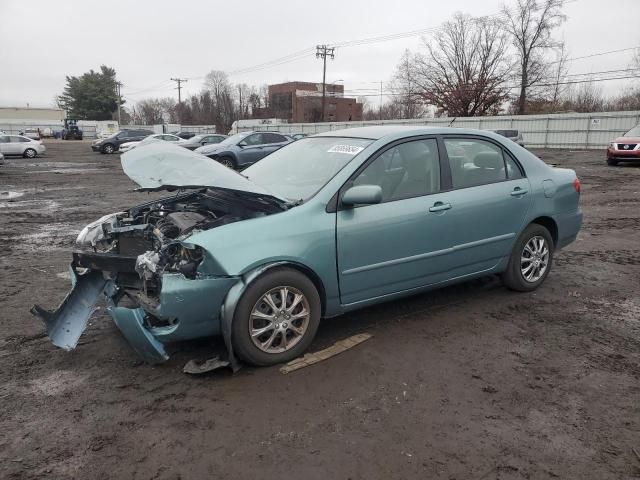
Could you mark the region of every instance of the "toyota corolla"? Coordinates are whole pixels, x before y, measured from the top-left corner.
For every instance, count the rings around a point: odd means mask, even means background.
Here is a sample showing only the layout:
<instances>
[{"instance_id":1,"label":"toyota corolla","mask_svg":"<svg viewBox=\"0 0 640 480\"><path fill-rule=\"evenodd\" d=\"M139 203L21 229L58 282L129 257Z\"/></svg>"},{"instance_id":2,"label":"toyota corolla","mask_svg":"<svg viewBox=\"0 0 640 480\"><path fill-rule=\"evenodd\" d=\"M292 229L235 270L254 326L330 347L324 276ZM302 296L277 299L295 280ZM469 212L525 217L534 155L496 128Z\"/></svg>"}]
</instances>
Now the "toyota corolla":
<instances>
[{"instance_id":1,"label":"toyota corolla","mask_svg":"<svg viewBox=\"0 0 640 480\"><path fill-rule=\"evenodd\" d=\"M523 292L535 290L548 277L555 252L575 240L581 226L580 183L573 170L552 167L512 141L491 132L449 128L379 126L329 132L301 139L281 148L241 174L199 154L159 141L122 155L123 170L143 191L172 190L172 195L105 216L81 230L71 262L73 289L54 312L35 305L32 311L44 320L52 343L67 350L75 347L100 297L106 301L108 313L136 352L150 364L167 360L168 343L222 334L232 366L238 358L253 365L270 365L296 358L310 346L322 318L337 316L351 310L486 275L500 274L507 288Z\"/></svg>"}]
</instances>

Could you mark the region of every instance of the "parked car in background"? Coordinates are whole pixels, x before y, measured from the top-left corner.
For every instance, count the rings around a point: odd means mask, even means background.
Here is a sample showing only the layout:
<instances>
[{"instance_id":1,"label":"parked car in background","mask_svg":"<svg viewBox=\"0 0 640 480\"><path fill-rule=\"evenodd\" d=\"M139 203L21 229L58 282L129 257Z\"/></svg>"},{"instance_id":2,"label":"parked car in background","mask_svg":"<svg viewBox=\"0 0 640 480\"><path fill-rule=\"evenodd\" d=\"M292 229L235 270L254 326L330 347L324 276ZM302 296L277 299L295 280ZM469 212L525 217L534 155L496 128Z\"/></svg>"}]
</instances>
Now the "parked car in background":
<instances>
[{"instance_id":1,"label":"parked car in background","mask_svg":"<svg viewBox=\"0 0 640 480\"><path fill-rule=\"evenodd\" d=\"M171 132L171 134L178 136L181 138L185 139L189 139L195 136L196 134L193 132Z\"/></svg>"},{"instance_id":2,"label":"parked car in background","mask_svg":"<svg viewBox=\"0 0 640 480\"><path fill-rule=\"evenodd\" d=\"M22 134L24 136L31 139L36 140L40 140L41 138L40 131L36 128L25 128Z\"/></svg>"},{"instance_id":3,"label":"parked car in background","mask_svg":"<svg viewBox=\"0 0 640 480\"><path fill-rule=\"evenodd\" d=\"M126 142L122 144L119 149L119 153L123 153L146 143L157 141L164 141L173 142L180 145L187 141L177 136L172 134L155 134L145 137L143 140L139 141Z\"/></svg>"},{"instance_id":4,"label":"parked car in background","mask_svg":"<svg viewBox=\"0 0 640 480\"><path fill-rule=\"evenodd\" d=\"M525 147L525 142L524 144L522 133L515 129L498 129L494 130L490 130L509 139L513 141L522 147Z\"/></svg>"},{"instance_id":5,"label":"parked car in background","mask_svg":"<svg viewBox=\"0 0 640 480\"><path fill-rule=\"evenodd\" d=\"M153 131L145 129L121 129L115 134L104 139L98 139L91 144L91 147L93 151L105 154L111 154L118 151L118 150L123 143L143 140L147 136L154 134Z\"/></svg>"},{"instance_id":6,"label":"parked car in background","mask_svg":"<svg viewBox=\"0 0 640 480\"><path fill-rule=\"evenodd\" d=\"M227 135L217 134L200 134L192 137L187 140L180 145L184 147L193 150L202 146L213 144L217 144L229 137Z\"/></svg>"},{"instance_id":7,"label":"parked car in background","mask_svg":"<svg viewBox=\"0 0 640 480\"><path fill-rule=\"evenodd\" d=\"M294 134L290 134L289 136L294 140L300 140L298 139L304 138L308 136L308 134L302 133L298 133Z\"/></svg>"},{"instance_id":8,"label":"parked car in background","mask_svg":"<svg viewBox=\"0 0 640 480\"><path fill-rule=\"evenodd\" d=\"M249 131L236 134L228 138L217 144L198 147L195 151L215 160L230 168L237 169L243 169L257 162L266 156L294 140L277 132L257 132Z\"/></svg>"},{"instance_id":9,"label":"parked car in background","mask_svg":"<svg viewBox=\"0 0 640 480\"><path fill-rule=\"evenodd\" d=\"M159 141L121 156L123 171L144 190L183 191L102 217L79 233L71 267L73 289L55 312L34 305L32 312L44 320L53 344L68 350L75 347L101 295L105 294L109 314L137 353L151 364L168 360L167 343L223 334L232 366L236 355L249 364L270 365L295 359L310 346L322 317L334 317L352 310L487 275L500 274L507 288L527 293L538 288L548 276L555 252L574 241L581 226L580 183L573 170L553 167L499 135L470 129L382 126L329 131L288 144L240 174L187 150Z\"/></svg>"},{"instance_id":10,"label":"parked car in background","mask_svg":"<svg viewBox=\"0 0 640 480\"><path fill-rule=\"evenodd\" d=\"M622 136L615 139L608 145L607 152L607 165L615 166L621 162L640 162L640 124L627 132Z\"/></svg>"},{"instance_id":11,"label":"parked car in background","mask_svg":"<svg viewBox=\"0 0 640 480\"><path fill-rule=\"evenodd\" d=\"M7 156L13 155L22 156L26 158L34 158L38 155L42 154L46 152L46 148L42 141L29 138L25 136L17 135L0 135L0 152Z\"/></svg>"}]
</instances>

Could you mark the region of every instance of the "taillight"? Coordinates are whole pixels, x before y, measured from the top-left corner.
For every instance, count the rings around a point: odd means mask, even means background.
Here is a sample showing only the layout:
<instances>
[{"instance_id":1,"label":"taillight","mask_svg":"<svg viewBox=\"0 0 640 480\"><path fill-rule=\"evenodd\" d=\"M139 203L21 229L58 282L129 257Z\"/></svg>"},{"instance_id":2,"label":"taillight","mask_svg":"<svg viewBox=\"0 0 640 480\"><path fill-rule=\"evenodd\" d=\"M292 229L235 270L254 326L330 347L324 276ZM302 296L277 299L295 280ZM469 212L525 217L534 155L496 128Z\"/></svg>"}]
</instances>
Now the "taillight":
<instances>
[{"instance_id":1,"label":"taillight","mask_svg":"<svg viewBox=\"0 0 640 480\"><path fill-rule=\"evenodd\" d=\"M581 183L579 179L577 178L576 178L573 183L574 188L577 193L580 194L581 190Z\"/></svg>"}]
</instances>

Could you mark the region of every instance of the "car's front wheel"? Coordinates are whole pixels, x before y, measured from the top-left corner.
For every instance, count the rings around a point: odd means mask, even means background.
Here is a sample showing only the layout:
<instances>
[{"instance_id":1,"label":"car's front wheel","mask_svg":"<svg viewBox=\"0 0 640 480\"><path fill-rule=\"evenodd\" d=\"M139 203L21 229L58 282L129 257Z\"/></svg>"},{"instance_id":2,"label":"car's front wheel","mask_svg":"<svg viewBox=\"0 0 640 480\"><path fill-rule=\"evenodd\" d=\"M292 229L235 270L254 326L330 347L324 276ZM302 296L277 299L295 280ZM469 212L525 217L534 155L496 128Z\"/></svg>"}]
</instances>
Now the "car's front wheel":
<instances>
[{"instance_id":1,"label":"car's front wheel","mask_svg":"<svg viewBox=\"0 0 640 480\"><path fill-rule=\"evenodd\" d=\"M115 150L115 149L114 145L110 144L103 145L102 152L108 154L112 154Z\"/></svg>"},{"instance_id":2,"label":"car's front wheel","mask_svg":"<svg viewBox=\"0 0 640 480\"><path fill-rule=\"evenodd\" d=\"M507 269L503 275L503 280L506 286L513 290L525 292L534 290L540 286L547 276L551 267L553 256L554 244L550 232L543 226L532 222L523 232L517 240L513 248Z\"/></svg>"},{"instance_id":3,"label":"car's front wheel","mask_svg":"<svg viewBox=\"0 0 640 480\"><path fill-rule=\"evenodd\" d=\"M618 161L614 159L607 159L607 164L610 166L616 166L618 165Z\"/></svg>"},{"instance_id":4,"label":"car's front wheel","mask_svg":"<svg viewBox=\"0 0 640 480\"><path fill-rule=\"evenodd\" d=\"M31 148L27 148L24 152L23 156L27 158L34 158L38 155L37 154L36 150Z\"/></svg>"},{"instance_id":5,"label":"car's front wheel","mask_svg":"<svg viewBox=\"0 0 640 480\"><path fill-rule=\"evenodd\" d=\"M258 366L266 366L289 361L301 355L310 345L317 331L321 313L321 302L317 289L311 280L297 270L286 268L279 268L269 271L250 284L237 305L232 327L232 339L234 348L240 358L246 362Z\"/></svg>"},{"instance_id":6,"label":"car's front wheel","mask_svg":"<svg viewBox=\"0 0 640 480\"><path fill-rule=\"evenodd\" d=\"M223 165L229 168L234 169L236 168L236 164L232 157L224 156L223 157L217 158L217 161Z\"/></svg>"}]
</instances>

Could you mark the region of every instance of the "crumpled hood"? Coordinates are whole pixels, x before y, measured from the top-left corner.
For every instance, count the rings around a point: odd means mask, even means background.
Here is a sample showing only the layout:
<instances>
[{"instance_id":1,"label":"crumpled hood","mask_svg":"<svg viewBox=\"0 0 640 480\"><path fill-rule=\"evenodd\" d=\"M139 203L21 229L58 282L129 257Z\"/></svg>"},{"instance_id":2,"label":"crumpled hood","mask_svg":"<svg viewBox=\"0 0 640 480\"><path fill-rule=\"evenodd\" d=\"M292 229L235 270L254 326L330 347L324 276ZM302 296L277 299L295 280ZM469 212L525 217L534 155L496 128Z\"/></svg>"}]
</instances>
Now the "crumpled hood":
<instances>
[{"instance_id":1,"label":"crumpled hood","mask_svg":"<svg viewBox=\"0 0 640 480\"><path fill-rule=\"evenodd\" d=\"M165 142L151 142L124 153L121 157L121 162L124 173L144 190L167 190L178 189L182 187L198 187L219 188L275 198L283 203L287 201L274 195L237 172L211 159L182 147Z\"/></svg>"}]
</instances>

